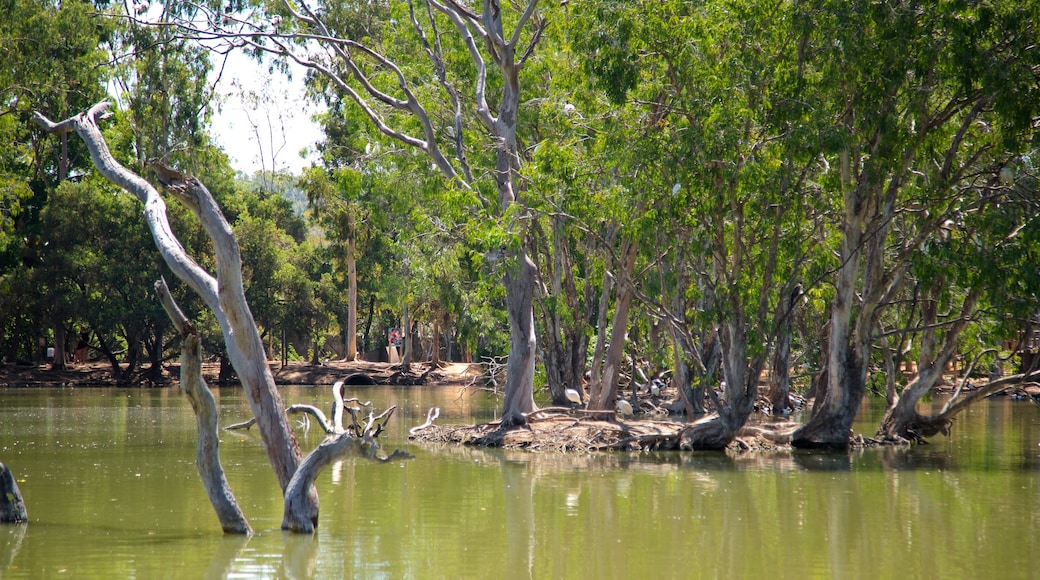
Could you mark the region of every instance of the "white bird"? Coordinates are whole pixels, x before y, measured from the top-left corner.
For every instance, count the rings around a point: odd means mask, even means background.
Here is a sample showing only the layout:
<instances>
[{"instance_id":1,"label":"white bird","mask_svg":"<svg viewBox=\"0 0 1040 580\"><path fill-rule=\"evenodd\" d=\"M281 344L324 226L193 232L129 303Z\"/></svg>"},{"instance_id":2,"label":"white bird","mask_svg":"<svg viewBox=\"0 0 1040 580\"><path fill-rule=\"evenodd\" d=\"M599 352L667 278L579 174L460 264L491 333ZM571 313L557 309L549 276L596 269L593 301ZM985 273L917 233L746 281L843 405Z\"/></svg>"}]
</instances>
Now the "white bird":
<instances>
[{"instance_id":1,"label":"white bird","mask_svg":"<svg viewBox=\"0 0 1040 580\"><path fill-rule=\"evenodd\" d=\"M1010 186L1014 184L1014 176L1012 170L1008 167L1005 166L1000 169L999 174L999 180L1002 186Z\"/></svg>"},{"instance_id":2,"label":"white bird","mask_svg":"<svg viewBox=\"0 0 1040 580\"><path fill-rule=\"evenodd\" d=\"M628 401L624 399L618 399L616 403L617 409L623 416L634 416L634 411L632 405Z\"/></svg>"},{"instance_id":3,"label":"white bird","mask_svg":"<svg viewBox=\"0 0 1040 580\"><path fill-rule=\"evenodd\" d=\"M271 24L275 27L279 26L282 20L281 16L279 15L273 15L271 19Z\"/></svg>"},{"instance_id":4,"label":"white bird","mask_svg":"<svg viewBox=\"0 0 1040 580\"><path fill-rule=\"evenodd\" d=\"M568 387L565 391L565 395L567 399L571 402L575 404L581 404L581 399L580 394L575 390Z\"/></svg>"},{"instance_id":5,"label":"white bird","mask_svg":"<svg viewBox=\"0 0 1040 580\"><path fill-rule=\"evenodd\" d=\"M574 105L570 103L566 103L563 108L564 113L569 116L570 115L575 112L576 108L575 105Z\"/></svg>"},{"instance_id":6,"label":"white bird","mask_svg":"<svg viewBox=\"0 0 1040 580\"><path fill-rule=\"evenodd\" d=\"M656 380L650 384L650 391L652 396L656 397L660 396L661 389Z\"/></svg>"}]
</instances>

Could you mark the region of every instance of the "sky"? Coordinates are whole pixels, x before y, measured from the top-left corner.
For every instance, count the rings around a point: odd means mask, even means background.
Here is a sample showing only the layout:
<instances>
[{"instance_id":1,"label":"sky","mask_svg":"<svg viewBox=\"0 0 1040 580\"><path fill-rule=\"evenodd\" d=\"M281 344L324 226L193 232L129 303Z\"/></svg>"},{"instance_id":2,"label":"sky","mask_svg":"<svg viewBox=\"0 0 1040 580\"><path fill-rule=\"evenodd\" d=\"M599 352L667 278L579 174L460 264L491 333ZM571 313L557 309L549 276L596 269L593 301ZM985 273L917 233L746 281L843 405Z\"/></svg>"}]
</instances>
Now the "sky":
<instances>
[{"instance_id":1,"label":"sky","mask_svg":"<svg viewBox=\"0 0 1040 580\"><path fill-rule=\"evenodd\" d=\"M314 145L322 136L320 128L311 118L319 109L307 102L304 95L304 70L298 66L293 72L291 80L279 71L269 72L266 64L258 63L235 50L228 57L216 86L218 100L211 128L217 142L230 157L232 167L249 175L262 169L287 170L295 174L316 159ZM211 82L216 81L221 65L221 61L214 61ZM310 154L302 158L300 152L306 148Z\"/></svg>"}]
</instances>

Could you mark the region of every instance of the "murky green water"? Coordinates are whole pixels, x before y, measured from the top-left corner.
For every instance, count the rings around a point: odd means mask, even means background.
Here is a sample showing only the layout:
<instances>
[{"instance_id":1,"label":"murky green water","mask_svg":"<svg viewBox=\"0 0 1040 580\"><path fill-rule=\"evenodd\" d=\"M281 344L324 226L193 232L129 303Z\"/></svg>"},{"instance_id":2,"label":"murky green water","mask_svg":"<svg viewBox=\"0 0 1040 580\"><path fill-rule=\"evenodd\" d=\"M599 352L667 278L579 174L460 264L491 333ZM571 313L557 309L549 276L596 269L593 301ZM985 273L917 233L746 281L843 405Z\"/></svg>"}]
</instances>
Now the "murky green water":
<instances>
[{"instance_id":1,"label":"murky green water","mask_svg":"<svg viewBox=\"0 0 1040 580\"><path fill-rule=\"evenodd\" d=\"M281 494L254 433L223 433L222 455L231 485L258 535L248 539L223 537L194 469L194 420L188 404L176 390L86 389L0 390L0 457L18 477L32 520L27 526L0 526L0 577L9 578L561 578L1040 578L1040 412L1027 402L984 402L959 421L951 438L909 450L888 449L842 454L789 453L731 458L716 454L555 455L421 447L405 442L406 428L422 422L429 405L444 407L443 421L490 415L488 403L447 391L371 388L356 393L381 408L394 403L402 409L383 445L409 449L417 459L389 465L350 460L336 466L320 478L321 520L317 536L301 537L281 533ZM239 389L219 392L223 425L249 416ZM326 389L283 389L285 402L327 405ZM313 429L302 440L309 449L321 439Z\"/></svg>"}]
</instances>

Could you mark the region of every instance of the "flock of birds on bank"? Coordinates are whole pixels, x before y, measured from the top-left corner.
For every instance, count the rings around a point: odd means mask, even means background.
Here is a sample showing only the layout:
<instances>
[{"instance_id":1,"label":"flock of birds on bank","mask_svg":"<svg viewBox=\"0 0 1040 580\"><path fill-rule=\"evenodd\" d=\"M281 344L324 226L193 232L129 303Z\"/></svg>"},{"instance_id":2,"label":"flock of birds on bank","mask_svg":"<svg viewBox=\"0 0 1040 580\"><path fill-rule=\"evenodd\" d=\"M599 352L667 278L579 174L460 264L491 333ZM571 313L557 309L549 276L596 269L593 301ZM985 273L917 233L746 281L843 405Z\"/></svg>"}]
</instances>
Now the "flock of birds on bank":
<instances>
[{"instance_id":1,"label":"flock of birds on bank","mask_svg":"<svg viewBox=\"0 0 1040 580\"><path fill-rule=\"evenodd\" d=\"M635 415L635 410L630 402L624 398L618 398L615 403L617 411L623 416L627 417L631 417ZM659 397L665 384L662 380L655 378L648 383L647 388L653 397ZM572 388L565 388L565 395L568 401L576 405L580 406L584 404L580 393L576 390ZM724 388L724 381L721 386Z\"/></svg>"}]
</instances>

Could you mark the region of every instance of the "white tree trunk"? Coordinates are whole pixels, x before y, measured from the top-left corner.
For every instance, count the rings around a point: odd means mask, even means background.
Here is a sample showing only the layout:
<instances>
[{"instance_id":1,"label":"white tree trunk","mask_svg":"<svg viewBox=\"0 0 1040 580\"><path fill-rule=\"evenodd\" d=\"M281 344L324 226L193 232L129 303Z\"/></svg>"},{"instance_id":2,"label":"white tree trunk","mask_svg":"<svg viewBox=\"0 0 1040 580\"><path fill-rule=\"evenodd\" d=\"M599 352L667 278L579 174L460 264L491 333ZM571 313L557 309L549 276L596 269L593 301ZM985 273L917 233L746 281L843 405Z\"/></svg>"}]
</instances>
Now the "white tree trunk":
<instances>
[{"instance_id":1,"label":"white tree trunk","mask_svg":"<svg viewBox=\"0 0 1040 580\"><path fill-rule=\"evenodd\" d=\"M180 375L180 387L190 401L196 418L198 439L196 457L196 467L208 496L225 533L252 535L252 530L236 501L221 464L219 454L218 415L215 399L202 377L201 344L193 323L186 318L173 299L164 280L155 283L160 300L171 320L183 338Z\"/></svg>"},{"instance_id":2,"label":"white tree trunk","mask_svg":"<svg viewBox=\"0 0 1040 580\"><path fill-rule=\"evenodd\" d=\"M212 241L217 257L216 278L202 269L187 253L173 233L166 214L166 205L156 189L147 181L118 163L112 156L96 121L109 107L109 103L99 103L86 112L56 124L36 112L35 120L49 132L59 134L75 130L85 143L95 164L104 177L137 197L144 205L144 214L159 252L171 270L203 299L215 315L223 333L228 355L238 374L258 426L270 462L283 491L297 469L301 458L299 445L289 423L267 362L263 345L245 298L242 282L240 251L232 231L212 196L196 179L158 164L153 164L161 183L197 216ZM310 508L316 517L318 508L316 492L313 492Z\"/></svg>"}]
</instances>

